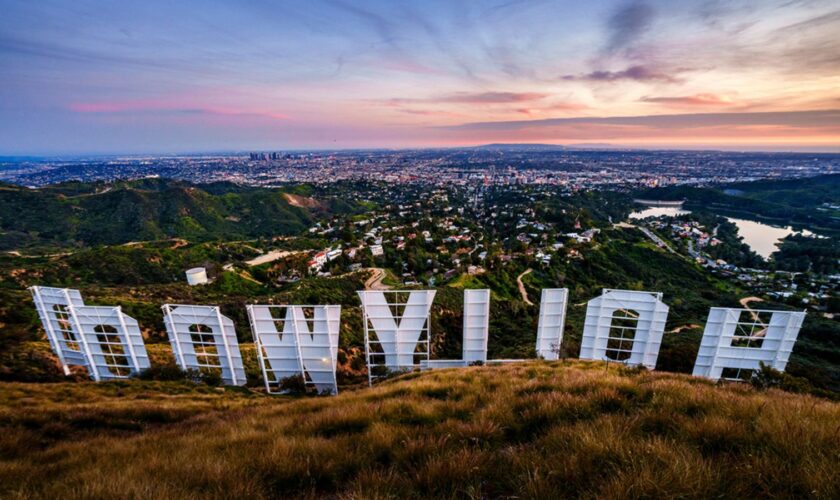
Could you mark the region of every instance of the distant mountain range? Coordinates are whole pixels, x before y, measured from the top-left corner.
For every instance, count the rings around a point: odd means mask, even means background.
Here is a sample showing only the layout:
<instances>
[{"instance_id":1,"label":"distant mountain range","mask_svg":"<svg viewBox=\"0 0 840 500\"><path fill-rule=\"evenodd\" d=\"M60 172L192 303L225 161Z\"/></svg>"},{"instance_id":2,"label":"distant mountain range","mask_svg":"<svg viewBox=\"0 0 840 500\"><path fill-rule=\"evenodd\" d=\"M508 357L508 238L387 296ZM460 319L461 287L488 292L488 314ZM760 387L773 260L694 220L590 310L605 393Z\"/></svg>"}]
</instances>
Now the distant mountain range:
<instances>
[{"instance_id":1,"label":"distant mountain range","mask_svg":"<svg viewBox=\"0 0 840 500\"><path fill-rule=\"evenodd\" d=\"M491 151L495 150L502 151L506 150L515 151L529 151L533 152L546 151L555 151L589 149L619 149L623 147L607 143L589 143L562 145L557 144L523 143L493 143L489 144L476 146L470 149L488 150Z\"/></svg>"}]
</instances>

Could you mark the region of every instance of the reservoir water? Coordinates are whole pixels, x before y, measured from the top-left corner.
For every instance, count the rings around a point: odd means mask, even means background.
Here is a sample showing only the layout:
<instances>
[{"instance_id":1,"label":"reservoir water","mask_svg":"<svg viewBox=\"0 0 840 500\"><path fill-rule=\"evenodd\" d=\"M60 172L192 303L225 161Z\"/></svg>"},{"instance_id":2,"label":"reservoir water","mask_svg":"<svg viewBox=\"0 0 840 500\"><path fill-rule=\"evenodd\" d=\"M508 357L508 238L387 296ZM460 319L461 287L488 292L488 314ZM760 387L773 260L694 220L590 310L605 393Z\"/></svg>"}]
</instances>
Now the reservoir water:
<instances>
[{"instance_id":1,"label":"reservoir water","mask_svg":"<svg viewBox=\"0 0 840 500\"><path fill-rule=\"evenodd\" d=\"M673 217L690 213L691 212L678 207L670 206L651 206L640 211L631 213L629 217L633 219L641 220L650 217L657 217L664 216Z\"/></svg>"},{"instance_id":2,"label":"reservoir water","mask_svg":"<svg viewBox=\"0 0 840 500\"><path fill-rule=\"evenodd\" d=\"M739 234L750 248L765 259L777 250L777 244L784 238L791 234L800 233L807 236L813 236L813 233L807 230L798 231L791 227L774 226L764 223L730 217L724 218L737 225ZM674 206L653 206L630 214L631 219L639 220L649 217L667 216L672 217L690 213L690 211Z\"/></svg>"}]
</instances>

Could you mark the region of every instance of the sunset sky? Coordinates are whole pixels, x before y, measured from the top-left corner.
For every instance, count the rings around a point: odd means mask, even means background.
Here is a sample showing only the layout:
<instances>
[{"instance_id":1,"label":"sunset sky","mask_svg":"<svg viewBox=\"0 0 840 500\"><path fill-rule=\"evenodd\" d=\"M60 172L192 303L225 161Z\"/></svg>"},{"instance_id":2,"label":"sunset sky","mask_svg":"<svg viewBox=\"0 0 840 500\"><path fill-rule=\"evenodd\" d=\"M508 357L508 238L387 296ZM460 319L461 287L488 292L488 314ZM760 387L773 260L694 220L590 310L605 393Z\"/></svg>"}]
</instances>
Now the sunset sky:
<instances>
[{"instance_id":1,"label":"sunset sky","mask_svg":"<svg viewBox=\"0 0 840 500\"><path fill-rule=\"evenodd\" d=\"M495 142L604 143L633 147L840 151L840 4L837 0L675 1L654 2L573 1L282 1L259 0L187 2L0 0L0 155L33 154L202 152L272 149L457 146Z\"/></svg>"}]
</instances>

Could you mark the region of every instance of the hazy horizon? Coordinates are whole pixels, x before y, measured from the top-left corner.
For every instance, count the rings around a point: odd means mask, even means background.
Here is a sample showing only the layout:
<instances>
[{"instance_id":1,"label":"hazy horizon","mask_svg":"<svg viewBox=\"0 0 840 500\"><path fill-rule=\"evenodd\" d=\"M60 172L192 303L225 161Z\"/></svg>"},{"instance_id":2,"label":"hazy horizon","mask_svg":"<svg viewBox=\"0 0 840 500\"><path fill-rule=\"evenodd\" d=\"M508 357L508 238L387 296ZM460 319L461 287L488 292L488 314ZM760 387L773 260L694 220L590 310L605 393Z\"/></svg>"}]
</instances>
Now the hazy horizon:
<instances>
[{"instance_id":1,"label":"hazy horizon","mask_svg":"<svg viewBox=\"0 0 840 500\"><path fill-rule=\"evenodd\" d=\"M840 146L827 146L821 149L813 147L791 148L779 147L775 149L757 146L751 147L689 146L681 147L648 145L644 146L622 145L599 142L588 143L558 143L536 142L531 143L518 142L514 143L487 143L451 146L391 146L323 147L298 147L284 148L268 146L251 148L208 150L191 150L107 151L56 152L9 154L0 151L0 160L19 158L48 159L69 159L105 157L182 156L246 155L250 153L286 152L290 153L301 152L403 151L420 150L439 150L480 148L490 146L543 146L565 148L571 151L612 151L677 152L681 151L698 152L789 154L815 154L840 155Z\"/></svg>"}]
</instances>

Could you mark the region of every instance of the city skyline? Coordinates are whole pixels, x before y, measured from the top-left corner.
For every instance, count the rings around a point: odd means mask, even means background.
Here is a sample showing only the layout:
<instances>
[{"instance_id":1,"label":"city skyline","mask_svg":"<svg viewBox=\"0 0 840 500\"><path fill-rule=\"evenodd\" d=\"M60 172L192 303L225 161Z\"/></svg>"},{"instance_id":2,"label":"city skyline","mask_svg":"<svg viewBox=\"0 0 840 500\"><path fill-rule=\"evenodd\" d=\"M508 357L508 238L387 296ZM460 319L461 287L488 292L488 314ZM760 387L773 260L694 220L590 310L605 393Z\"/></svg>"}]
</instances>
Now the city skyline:
<instances>
[{"instance_id":1,"label":"city skyline","mask_svg":"<svg viewBox=\"0 0 840 500\"><path fill-rule=\"evenodd\" d=\"M457 4L325 1L276 5L266 2L202 5L202 9L153 1L129 5L85 1L5 2L0 25L0 155L94 154L309 149L452 147L490 143L607 144L631 148L840 151L840 37L840 10L830 1L789 2L594 2L584 5L537 1Z\"/></svg>"}]
</instances>

